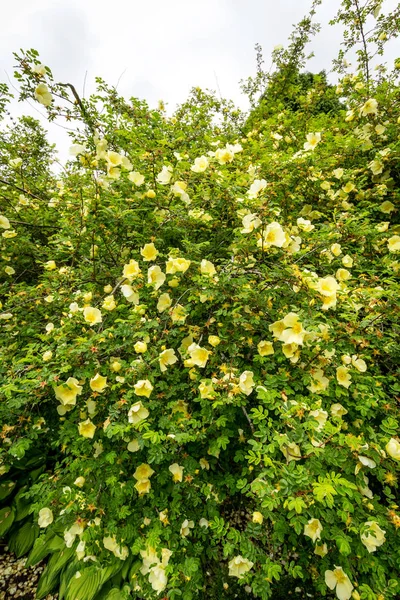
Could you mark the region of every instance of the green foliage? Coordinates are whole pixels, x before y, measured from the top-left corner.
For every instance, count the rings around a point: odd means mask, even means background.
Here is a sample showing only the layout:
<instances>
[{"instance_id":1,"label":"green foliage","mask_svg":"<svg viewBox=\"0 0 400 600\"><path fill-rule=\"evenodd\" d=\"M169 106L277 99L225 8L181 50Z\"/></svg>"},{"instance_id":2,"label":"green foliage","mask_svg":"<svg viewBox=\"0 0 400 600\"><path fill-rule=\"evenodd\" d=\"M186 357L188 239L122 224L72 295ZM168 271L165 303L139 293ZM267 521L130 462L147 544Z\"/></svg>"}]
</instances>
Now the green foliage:
<instances>
[{"instance_id":1,"label":"green foliage","mask_svg":"<svg viewBox=\"0 0 400 600\"><path fill-rule=\"evenodd\" d=\"M307 43L319 27L313 22L318 0L294 31L287 49L274 50L275 73L264 73L259 52L257 76L244 84L254 109L248 119L230 103L196 88L172 117L138 99L123 99L100 78L94 95L83 101L71 84L58 83L33 49L15 54L21 100L32 98L44 106L50 121L65 118L74 126L70 159L58 176L54 171L54 154L39 123L25 117L0 132L0 258L0 427L0 503L0 531L19 555L29 552L28 566L49 559L39 583L38 600L57 589L61 599L172 598L282 598L332 595L332 578L343 587L341 597L388 599L398 597L400 553L396 537L400 516L397 502L399 466L399 276L400 270L399 69L379 68L374 79L369 68L370 50L358 55L361 70L343 75L334 88L324 76L305 73ZM345 0L336 21L346 26L344 52L359 31L342 10L357 10L358 2ZM378 32L391 35L397 12L377 17ZM359 22L364 26L377 10L377 2L369 1Z\"/></svg>"}]
</instances>

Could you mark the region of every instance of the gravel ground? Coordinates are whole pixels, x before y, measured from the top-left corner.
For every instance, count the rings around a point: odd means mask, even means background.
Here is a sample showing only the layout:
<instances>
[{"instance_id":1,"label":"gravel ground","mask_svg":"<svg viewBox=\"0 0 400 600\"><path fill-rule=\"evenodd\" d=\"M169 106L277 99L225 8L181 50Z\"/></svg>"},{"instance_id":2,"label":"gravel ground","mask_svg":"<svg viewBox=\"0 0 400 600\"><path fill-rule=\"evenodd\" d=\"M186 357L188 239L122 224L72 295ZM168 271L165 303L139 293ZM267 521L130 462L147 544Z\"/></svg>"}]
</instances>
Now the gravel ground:
<instances>
[{"instance_id":1,"label":"gravel ground","mask_svg":"<svg viewBox=\"0 0 400 600\"><path fill-rule=\"evenodd\" d=\"M26 556L18 560L15 555L9 552L7 546L0 545L0 600L10 600L14 599L29 600L34 600L36 591L36 587L40 576L45 566L43 562L39 563L33 567L25 568ZM45 600L56 600L57 596L49 594Z\"/></svg>"}]
</instances>

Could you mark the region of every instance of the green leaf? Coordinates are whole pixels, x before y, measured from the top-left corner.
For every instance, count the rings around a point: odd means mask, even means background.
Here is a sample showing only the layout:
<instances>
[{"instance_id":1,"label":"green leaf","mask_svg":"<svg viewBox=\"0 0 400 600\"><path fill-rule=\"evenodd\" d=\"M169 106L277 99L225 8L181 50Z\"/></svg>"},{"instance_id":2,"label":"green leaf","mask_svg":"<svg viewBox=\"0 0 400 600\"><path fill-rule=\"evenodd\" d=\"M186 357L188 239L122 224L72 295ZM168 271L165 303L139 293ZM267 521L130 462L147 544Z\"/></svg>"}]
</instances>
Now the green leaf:
<instances>
[{"instance_id":1,"label":"green leaf","mask_svg":"<svg viewBox=\"0 0 400 600\"><path fill-rule=\"evenodd\" d=\"M52 533L50 533L38 538L35 542L26 562L25 566L30 567L35 565L45 558L48 554L52 553L65 547L65 543L62 538Z\"/></svg>"},{"instance_id":2,"label":"green leaf","mask_svg":"<svg viewBox=\"0 0 400 600\"><path fill-rule=\"evenodd\" d=\"M4 508L0 510L0 537L1 539L10 528L14 520L14 510L10 507L4 507Z\"/></svg>"},{"instance_id":3,"label":"green leaf","mask_svg":"<svg viewBox=\"0 0 400 600\"><path fill-rule=\"evenodd\" d=\"M9 542L9 546L10 550L16 554L17 558L19 558L24 555L30 550L33 545L35 540L39 534L39 527L34 523L28 521L26 523L10 536Z\"/></svg>"},{"instance_id":4,"label":"green leaf","mask_svg":"<svg viewBox=\"0 0 400 600\"><path fill-rule=\"evenodd\" d=\"M56 586L59 580L59 576L62 569L72 557L75 552L74 548L64 548L63 550L59 551L52 556L47 566L43 572L38 584L36 595L36 600L40 600L49 594Z\"/></svg>"},{"instance_id":5,"label":"green leaf","mask_svg":"<svg viewBox=\"0 0 400 600\"><path fill-rule=\"evenodd\" d=\"M16 482L10 481L6 481L0 484L0 501L2 501L8 497L13 491L16 485Z\"/></svg>"}]
</instances>

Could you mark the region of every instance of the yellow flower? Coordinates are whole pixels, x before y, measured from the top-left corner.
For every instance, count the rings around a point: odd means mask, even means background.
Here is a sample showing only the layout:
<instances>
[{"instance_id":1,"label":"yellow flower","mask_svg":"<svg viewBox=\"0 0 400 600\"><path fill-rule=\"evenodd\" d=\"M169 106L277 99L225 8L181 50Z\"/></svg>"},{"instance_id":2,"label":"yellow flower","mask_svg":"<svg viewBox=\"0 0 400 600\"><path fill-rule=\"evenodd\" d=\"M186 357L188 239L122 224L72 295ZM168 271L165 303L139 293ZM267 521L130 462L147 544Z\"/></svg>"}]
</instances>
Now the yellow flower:
<instances>
[{"instance_id":1,"label":"yellow flower","mask_svg":"<svg viewBox=\"0 0 400 600\"><path fill-rule=\"evenodd\" d=\"M360 534L361 540L364 545L367 549L369 553L375 552L377 547L381 546L386 540L385 535L385 531L381 529L377 522L373 521L368 521L364 524L363 528L366 526L367 530Z\"/></svg>"},{"instance_id":2,"label":"yellow flower","mask_svg":"<svg viewBox=\"0 0 400 600\"><path fill-rule=\"evenodd\" d=\"M371 98L367 100L361 108L360 111L361 116L366 116L370 114L377 114L378 112L378 103L376 99Z\"/></svg>"},{"instance_id":3,"label":"yellow flower","mask_svg":"<svg viewBox=\"0 0 400 600\"><path fill-rule=\"evenodd\" d=\"M240 554L231 560L228 565L229 570L228 575L236 577L240 579L253 567L254 563L250 561L246 558L243 558Z\"/></svg>"},{"instance_id":4,"label":"yellow flower","mask_svg":"<svg viewBox=\"0 0 400 600\"><path fill-rule=\"evenodd\" d=\"M164 526L168 525L169 524L168 515L168 509L165 509L159 513L159 519Z\"/></svg>"},{"instance_id":5,"label":"yellow flower","mask_svg":"<svg viewBox=\"0 0 400 600\"><path fill-rule=\"evenodd\" d=\"M368 166L371 170L374 176L378 175L382 173L384 168L384 164L379 159L375 159L368 164Z\"/></svg>"},{"instance_id":6,"label":"yellow flower","mask_svg":"<svg viewBox=\"0 0 400 600\"><path fill-rule=\"evenodd\" d=\"M335 571L329 570L325 571L325 582L328 587L332 590L336 588L336 594L339 600L349 600L352 594L353 586L348 577L344 572L342 568L335 565Z\"/></svg>"},{"instance_id":7,"label":"yellow flower","mask_svg":"<svg viewBox=\"0 0 400 600\"><path fill-rule=\"evenodd\" d=\"M387 214L390 214L395 208L394 204L388 200L386 200L380 205L379 210Z\"/></svg>"},{"instance_id":8,"label":"yellow flower","mask_svg":"<svg viewBox=\"0 0 400 600\"><path fill-rule=\"evenodd\" d=\"M115 309L116 307L116 305L115 300L113 295L108 295L104 300L102 306L105 310L111 311Z\"/></svg>"},{"instance_id":9,"label":"yellow flower","mask_svg":"<svg viewBox=\"0 0 400 600\"><path fill-rule=\"evenodd\" d=\"M158 254L158 250L155 248L154 243L148 243L141 249L140 253L145 261L154 261Z\"/></svg>"},{"instance_id":10,"label":"yellow flower","mask_svg":"<svg viewBox=\"0 0 400 600\"><path fill-rule=\"evenodd\" d=\"M214 335L210 335L209 337L208 335L208 342L211 346L215 347L219 345L221 341L219 337Z\"/></svg>"},{"instance_id":11,"label":"yellow flower","mask_svg":"<svg viewBox=\"0 0 400 600\"><path fill-rule=\"evenodd\" d=\"M85 321L89 323L89 324L93 326L94 325L102 322L102 318L100 310L96 308L89 306L88 306L83 309L83 313Z\"/></svg>"},{"instance_id":12,"label":"yellow flower","mask_svg":"<svg viewBox=\"0 0 400 600\"><path fill-rule=\"evenodd\" d=\"M11 228L10 227L10 223L8 219L5 216L1 215L0 216L0 228L7 229Z\"/></svg>"},{"instance_id":13,"label":"yellow flower","mask_svg":"<svg viewBox=\"0 0 400 600\"><path fill-rule=\"evenodd\" d=\"M57 268L56 264L54 260L51 260L44 263L44 269L47 270L55 270Z\"/></svg>"},{"instance_id":14,"label":"yellow flower","mask_svg":"<svg viewBox=\"0 0 400 600\"><path fill-rule=\"evenodd\" d=\"M212 262L209 261L205 259L203 259L200 266L201 274L212 277L212 276L216 274L216 271L215 267Z\"/></svg>"},{"instance_id":15,"label":"yellow flower","mask_svg":"<svg viewBox=\"0 0 400 600\"><path fill-rule=\"evenodd\" d=\"M158 290L163 284L165 282L166 276L162 271L160 267L156 265L154 265L148 269L148 279L147 279L149 284L154 285L155 290Z\"/></svg>"},{"instance_id":16,"label":"yellow flower","mask_svg":"<svg viewBox=\"0 0 400 600\"><path fill-rule=\"evenodd\" d=\"M43 508L39 511L38 518L38 524L40 528L44 528L49 526L53 521L54 519L52 511L49 508L45 507L47 508Z\"/></svg>"},{"instance_id":17,"label":"yellow flower","mask_svg":"<svg viewBox=\"0 0 400 600\"><path fill-rule=\"evenodd\" d=\"M125 284L121 286L121 291L124 296L128 302L138 305L139 303L139 294L133 289L131 285L127 284Z\"/></svg>"},{"instance_id":18,"label":"yellow flower","mask_svg":"<svg viewBox=\"0 0 400 600\"><path fill-rule=\"evenodd\" d=\"M240 233L250 233L259 227L262 223L261 219L258 217L256 213L252 213L244 216L242 220L243 228Z\"/></svg>"},{"instance_id":19,"label":"yellow flower","mask_svg":"<svg viewBox=\"0 0 400 600\"><path fill-rule=\"evenodd\" d=\"M257 242L257 246L263 250L265 250L272 246L281 247L285 244L286 240L286 236L280 224L276 222L273 222L268 225L263 233L260 237Z\"/></svg>"},{"instance_id":20,"label":"yellow flower","mask_svg":"<svg viewBox=\"0 0 400 600\"><path fill-rule=\"evenodd\" d=\"M7 230L2 233L2 237L6 239L11 239L17 236L17 232L14 230L10 230L12 229L8 230Z\"/></svg>"},{"instance_id":21,"label":"yellow flower","mask_svg":"<svg viewBox=\"0 0 400 600\"><path fill-rule=\"evenodd\" d=\"M52 351L45 351L42 356L43 361L47 362L47 361L51 360L51 359L53 355Z\"/></svg>"},{"instance_id":22,"label":"yellow flower","mask_svg":"<svg viewBox=\"0 0 400 600\"><path fill-rule=\"evenodd\" d=\"M172 176L172 168L168 166L163 166L163 167L160 173L158 174L156 179L158 183L164 185L168 184Z\"/></svg>"},{"instance_id":23,"label":"yellow flower","mask_svg":"<svg viewBox=\"0 0 400 600\"><path fill-rule=\"evenodd\" d=\"M306 135L307 142L305 142L303 146L305 150L314 150L317 145L321 140L321 135L320 131L315 133L310 133Z\"/></svg>"},{"instance_id":24,"label":"yellow flower","mask_svg":"<svg viewBox=\"0 0 400 600\"><path fill-rule=\"evenodd\" d=\"M343 386L347 388L351 385L351 376L349 375L349 371L347 367L341 366L339 366L336 370L336 375L339 385Z\"/></svg>"},{"instance_id":25,"label":"yellow flower","mask_svg":"<svg viewBox=\"0 0 400 600\"><path fill-rule=\"evenodd\" d=\"M91 439L93 438L95 433L96 427L91 421L92 420L88 419L78 424L78 430L80 435L86 438L90 438Z\"/></svg>"},{"instance_id":26,"label":"yellow flower","mask_svg":"<svg viewBox=\"0 0 400 600\"><path fill-rule=\"evenodd\" d=\"M148 398L149 398L153 389L153 386L148 379L145 380L139 380L134 386L134 390L136 395L140 396L144 396Z\"/></svg>"},{"instance_id":27,"label":"yellow flower","mask_svg":"<svg viewBox=\"0 0 400 600\"><path fill-rule=\"evenodd\" d=\"M264 519L263 514L257 511L253 513L252 518L253 523L262 524Z\"/></svg>"},{"instance_id":28,"label":"yellow flower","mask_svg":"<svg viewBox=\"0 0 400 600\"><path fill-rule=\"evenodd\" d=\"M158 312L162 313L163 312L171 306L172 302L172 300L168 293L164 293L162 294L161 294L158 300L157 307Z\"/></svg>"},{"instance_id":29,"label":"yellow flower","mask_svg":"<svg viewBox=\"0 0 400 600\"><path fill-rule=\"evenodd\" d=\"M185 361L185 366L191 367L195 365L201 368L205 367L208 360L209 354L210 356L210 351L206 350L195 343L192 343L188 348L188 352L190 356L190 359Z\"/></svg>"},{"instance_id":30,"label":"yellow flower","mask_svg":"<svg viewBox=\"0 0 400 600\"><path fill-rule=\"evenodd\" d=\"M122 156L118 153L114 151L108 151L106 154L106 158L107 162L110 167L116 167L122 164Z\"/></svg>"},{"instance_id":31,"label":"yellow flower","mask_svg":"<svg viewBox=\"0 0 400 600\"><path fill-rule=\"evenodd\" d=\"M395 235L388 239L388 248L389 252L396 252L400 251L400 237L399 235Z\"/></svg>"},{"instance_id":32,"label":"yellow flower","mask_svg":"<svg viewBox=\"0 0 400 600\"><path fill-rule=\"evenodd\" d=\"M54 388L56 399L60 401L63 406L67 405L74 406L76 403L76 397L82 393L82 386L80 386L78 380L72 377L69 377L66 382Z\"/></svg>"},{"instance_id":33,"label":"yellow flower","mask_svg":"<svg viewBox=\"0 0 400 600\"><path fill-rule=\"evenodd\" d=\"M259 342L257 346L258 352L261 356L266 356L274 354L274 351L273 342L263 340Z\"/></svg>"},{"instance_id":34,"label":"yellow flower","mask_svg":"<svg viewBox=\"0 0 400 600\"><path fill-rule=\"evenodd\" d=\"M324 557L328 552L327 544L325 543L321 544L316 544L314 551L314 554Z\"/></svg>"},{"instance_id":35,"label":"yellow flower","mask_svg":"<svg viewBox=\"0 0 400 600\"><path fill-rule=\"evenodd\" d=\"M149 479L143 479L136 482L135 486L134 486L140 496L142 496L145 494L149 493L151 488L151 483Z\"/></svg>"},{"instance_id":36,"label":"yellow flower","mask_svg":"<svg viewBox=\"0 0 400 600\"><path fill-rule=\"evenodd\" d=\"M336 243L331 245L330 250L333 255L337 257L338 256L341 254L342 250L340 244Z\"/></svg>"},{"instance_id":37,"label":"yellow flower","mask_svg":"<svg viewBox=\"0 0 400 600\"><path fill-rule=\"evenodd\" d=\"M107 386L107 377L103 377L98 372L90 381L90 388L95 392L96 392L100 393L104 391Z\"/></svg>"},{"instance_id":38,"label":"yellow flower","mask_svg":"<svg viewBox=\"0 0 400 600\"><path fill-rule=\"evenodd\" d=\"M333 171L333 175L338 179L340 179L342 178L344 174L344 170L342 168L338 168Z\"/></svg>"},{"instance_id":39,"label":"yellow flower","mask_svg":"<svg viewBox=\"0 0 400 600\"><path fill-rule=\"evenodd\" d=\"M308 232L312 231L315 227L311 222L310 220L299 217L297 220L297 225L299 228L300 229L306 232Z\"/></svg>"},{"instance_id":40,"label":"yellow flower","mask_svg":"<svg viewBox=\"0 0 400 600\"><path fill-rule=\"evenodd\" d=\"M166 273L169 274L175 274L176 272L180 272L184 273L189 267L191 263L191 261L184 258L169 258L167 262L166 263Z\"/></svg>"},{"instance_id":41,"label":"yellow flower","mask_svg":"<svg viewBox=\"0 0 400 600\"><path fill-rule=\"evenodd\" d=\"M85 483L85 478L83 476L79 476L74 482L74 486L75 485L80 488L84 488L83 487Z\"/></svg>"},{"instance_id":42,"label":"yellow flower","mask_svg":"<svg viewBox=\"0 0 400 600\"><path fill-rule=\"evenodd\" d=\"M331 276L326 276L328 277L318 279L318 286L317 288L320 293L325 296L331 296L335 294L339 286L335 278Z\"/></svg>"},{"instance_id":43,"label":"yellow flower","mask_svg":"<svg viewBox=\"0 0 400 600\"><path fill-rule=\"evenodd\" d=\"M307 332L303 328L302 324L299 321L299 316L295 313L290 313L284 317L283 322L285 328L281 334L278 339L286 344L291 344L302 345L304 341L304 337Z\"/></svg>"},{"instance_id":44,"label":"yellow flower","mask_svg":"<svg viewBox=\"0 0 400 600\"><path fill-rule=\"evenodd\" d=\"M215 153L215 157L216 159L221 165L226 164L233 161L234 157L234 152L232 151L232 147L228 147L222 148L218 148Z\"/></svg>"},{"instance_id":45,"label":"yellow flower","mask_svg":"<svg viewBox=\"0 0 400 600\"><path fill-rule=\"evenodd\" d=\"M138 441L137 439L133 439L128 443L127 448L128 451L134 453L132 452L136 452L140 450L140 446Z\"/></svg>"},{"instance_id":46,"label":"yellow flower","mask_svg":"<svg viewBox=\"0 0 400 600\"><path fill-rule=\"evenodd\" d=\"M169 471L172 473L174 482L182 482L183 478L183 475L184 467L176 463L173 464L169 466Z\"/></svg>"},{"instance_id":47,"label":"yellow flower","mask_svg":"<svg viewBox=\"0 0 400 600\"><path fill-rule=\"evenodd\" d=\"M342 259L342 262L343 266L347 268L351 268L353 265L353 260L349 255L345 255Z\"/></svg>"},{"instance_id":48,"label":"yellow flower","mask_svg":"<svg viewBox=\"0 0 400 600\"><path fill-rule=\"evenodd\" d=\"M360 372L364 372L367 370L367 366L364 360L360 358L357 357L357 355L353 355L351 359L352 365Z\"/></svg>"},{"instance_id":49,"label":"yellow flower","mask_svg":"<svg viewBox=\"0 0 400 600\"><path fill-rule=\"evenodd\" d=\"M52 100L52 95L49 90L47 86L43 82L36 87L34 94L35 99L46 107L51 105Z\"/></svg>"},{"instance_id":50,"label":"yellow flower","mask_svg":"<svg viewBox=\"0 0 400 600\"><path fill-rule=\"evenodd\" d=\"M128 422L135 425L149 416L149 412L143 405L141 401L139 401L131 406L128 412Z\"/></svg>"},{"instance_id":51,"label":"yellow flower","mask_svg":"<svg viewBox=\"0 0 400 600\"><path fill-rule=\"evenodd\" d=\"M129 280L131 280L137 277L140 273L140 269L139 265L137 261L133 259L131 259L128 264L125 264L123 270L123 277Z\"/></svg>"},{"instance_id":52,"label":"yellow flower","mask_svg":"<svg viewBox=\"0 0 400 600\"><path fill-rule=\"evenodd\" d=\"M147 350L147 343L142 341L139 341L134 344L134 349L136 353L145 353Z\"/></svg>"},{"instance_id":53,"label":"yellow flower","mask_svg":"<svg viewBox=\"0 0 400 600\"><path fill-rule=\"evenodd\" d=\"M208 168L209 164L209 162L206 156L203 156L196 158L193 165L191 166L191 170L194 172L199 173L203 172Z\"/></svg>"},{"instance_id":54,"label":"yellow flower","mask_svg":"<svg viewBox=\"0 0 400 600\"><path fill-rule=\"evenodd\" d=\"M154 473L154 470L147 463L143 463L137 467L133 475L134 478L138 481L149 479Z\"/></svg>"},{"instance_id":55,"label":"yellow flower","mask_svg":"<svg viewBox=\"0 0 400 600\"><path fill-rule=\"evenodd\" d=\"M309 416L316 420L318 422L318 426L316 428L317 431L321 431L324 427L326 423L328 415L326 411L319 409L317 410L310 411Z\"/></svg>"},{"instance_id":56,"label":"yellow flower","mask_svg":"<svg viewBox=\"0 0 400 600\"><path fill-rule=\"evenodd\" d=\"M340 403L336 403L331 406L331 412L332 416L339 418L340 418L346 414L348 414L348 412Z\"/></svg>"},{"instance_id":57,"label":"yellow flower","mask_svg":"<svg viewBox=\"0 0 400 600\"><path fill-rule=\"evenodd\" d=\"M214 399L216 393L210 380L201 380L200 384L198 390L199 388L200 395L202 399Z\"/></svg>"},{"instance_id":58,"label":"yellow flower","mask_svg":"<svg viewBox=\"0 0 400 600\"><path fill-rule=\"evenodd\" d=\"M199 461L199 463L202 469L208 470L210 469L210 465L206 458L201 458Z\"/></svg>"},{"instance_id":59,"label":"yellow flower","mask_svg":"<svg viewBox=\"0 0 400 600\"><path fill-rule=\"evenodd\" d=\"M283 320L279 320L269 325L269 331L271 331L274 337L274 338L279 339L285 329L285 325Z\"/></svg>"},{"instance_id":60,"label":"yellow flower","mask_svg":"<svg viewBox=\"0 0 400 600\"><path fill-rule=\"evenodd\" d=\"M145 179L143 175L137 172L133 171L128 174L128 179L135 185L139 187L144 184Z\"/></svg>"},{"instance_id":61,"label":"yellow flower","mask_svg":"<svg viewBox=\"0 0 400 600\"><path fill-rule=\"evenodd\" d=\"M190 529L194 528L194 523L193 521L189 521L186 519L185 519L181 526L180 531L180 535L183 537L187 537L190 533Z\"/></svg>"},{"instance_id":62,"label":"yellow flower","mask_svg":"<svg viewBox=\"0 0 400 600\"><path fill-rule=\"evenodd\" d=\"M336 277L338 280L339 281L346 281L352 277L350 272L347 269L339 268L336 273Z\"/></svg>"},{"instance_id":63,"label":"yellow flower","mask_svg":"<svg viewBox=\"0 0 400 600\"><path fill-rule=\"evenodd\" d=\"M323 529L322 525L318 519L312 518L307 523L304 527L304 535L310 537L314 544L317 540L321 539L321 533Z\"/></svg>"},{"instance_id":64,"label":"yellow flower","mask_svg":"<svg viewBox=\"0 0 400 600\"><path fill-rule=\"evenodd\" d=\"M253 378L255 374L251 371L245 371L240 375L239 380L239 389L244 393L247 395L251 394L255 385Z\"/></svg>"},{"instance_id":65,"label":"yellow flower","mask_svg":"<svg viewBox=\"0 0 400 600\"><path fill-rule=\"evenodd\" d=\"M387 453L395 460L400 461L400 445L399 441L394 438L391 438L388 443L387 443L385 448Z\"/></svg>"},{"instance_id":66,"label":"yellow flower","mask_svg":"<svg viewBox=\"0 0 400 600\"><path fill-rule=\"evenodd\" d=\"M292 442L288 442L290 443L284 444L281 448L281 450L285 457L288 463L293 460L297 461L302 459L301 458L301 452L299 447L296 443Z\"/></svg>"},{"instance_id":67,"label":"yellow flower","mask_svg":"<svg viewBox=\"0 0 400 600\"><path fill-rule=\"evenodd\" d=\"M11 275L15 274L15 270L12 267L8 266L7 265L4 270L6 274ZM45 299L45 301L47 297L48 298L51 296L47 296ZM52 295L51 298L52 299L53 299Z\"/></svg>"},{"instance_id":68,"label":"yellow flower","mask_svg":"<svg viewBox=\"0 0 400 600\"><path fill-rule=\"evenodd\" d=\"M263 191L266 188L267 184L266 180L262 179L263 180L256 179L252 184L250 187L249 191L247 193L248 198L251 199L255 199L258 197L259 193ZM245 227L247 226L243 223Z\"/></svg>"},{"instance_id":69,"label":"yellow flower","mask_svg":"<svg viewBox=\"0 0 400 600\"><path fill-rule=\"evenodd\" d=\"M171 313L171 317L172 321L177 323L182 322L182 323L186 320L187 316L187 313L185 309L182 305L178 304L174 308Z\"/></svg>"},{"instance_id":70,"label":"yellow flower","mask_svg":"<svg viewBox=\"0 0 400 600\"><path fill-rule=\"evenodd\" d=\"M161 352L159 356L159 360L160 368L161 372L165 372L167 370L167 366L175 364L178 360L178 358L175 353L175 349L167 349L162 352Z\"/></svg>"},{"instance_id":71,"label":"yellow flower","mask_svg":"<svg viewBox=\"0 0 400 600\"><path fill-rule=\"evenodd\" d=\"M312 380L308 388L312 393L319 393L326 390L329 385L329 378L325 377L322 369L318 368L312 372Z\"/></svg>"}]
</instances>

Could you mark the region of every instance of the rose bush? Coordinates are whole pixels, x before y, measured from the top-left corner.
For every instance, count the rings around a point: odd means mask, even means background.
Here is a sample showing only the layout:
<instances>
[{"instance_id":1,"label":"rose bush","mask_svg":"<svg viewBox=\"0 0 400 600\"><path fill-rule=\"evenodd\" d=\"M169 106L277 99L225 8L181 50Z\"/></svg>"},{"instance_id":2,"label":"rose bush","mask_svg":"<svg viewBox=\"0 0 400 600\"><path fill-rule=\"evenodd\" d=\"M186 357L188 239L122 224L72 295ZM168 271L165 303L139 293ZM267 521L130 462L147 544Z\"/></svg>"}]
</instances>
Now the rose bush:
<instances>
[{"instance_id":1,"label":"rose bush","mask_svg":"<svg viewBox=\"0 0 400 600\"><path fill-rule=\"evenodd\" d=\"M379 600L398 597L400 553L396 538L400 515L396 500L399 466L398 297L399 251L399 70L378 70L374 81L362 54L359 70L343 74L337 87L342 109L328 112L313 109L321 99L314 87L297 99L298 110L278 105L246 131L244 116L232 105L198 89L171 117L137 99L125 100L99 79L96 95L81 100L72 84L59 84L32 50L16 56L21 99L33 98L44 106L50 120L63 116L76 125L70 160L57 176L52 167L53 154L37 121L22 119L16 130L4 124L1 134L1 381L1 493L0 534L8 534L19 555L31 549L29 564L52 554L39 585L38 599L57 586L62 598L145 598L286 597L288 590L330 597ZM395 15L377 17L377 30L394 34ZM363 23L377 13L378 2L368 2ZM277 66L284 72L285 50L274 50ZM302 53L293 41L292 55L301 67ZM304 21L296 33L309 39ZM36 132L26 144L27 131ZM338 14L344 24L349 13Z\"/></svg>"}]
</instances>

